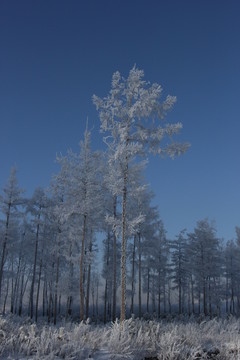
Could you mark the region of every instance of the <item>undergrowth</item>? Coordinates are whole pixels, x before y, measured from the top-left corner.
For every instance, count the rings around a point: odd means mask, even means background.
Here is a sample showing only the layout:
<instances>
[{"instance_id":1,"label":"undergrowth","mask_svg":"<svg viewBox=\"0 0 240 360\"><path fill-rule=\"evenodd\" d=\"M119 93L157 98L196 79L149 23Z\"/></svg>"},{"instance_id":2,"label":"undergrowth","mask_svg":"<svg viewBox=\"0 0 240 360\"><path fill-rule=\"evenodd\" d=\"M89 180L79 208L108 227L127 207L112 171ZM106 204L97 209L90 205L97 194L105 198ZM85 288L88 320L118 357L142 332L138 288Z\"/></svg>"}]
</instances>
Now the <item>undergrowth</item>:
<instances>
[{"instance_id":1,"label":"undergrowth","mask_svg":"<svg viewBox=\"0 0 240 360\"><path fill-rule=\"evenodd\" d=\"M138 360L150 358L161 360L188 360L207 359L234 360L240 359L240 321L234 318L197 321L192 319L188 321L147 321L136 319L129 319L121 324L117 321L107 325L96 325L82 322L78 324L61 322L57 327L43 323L35 324L28 319L24 319L13 316L0 317L0 359L19 359L23 358L41 360L61 359L74 360L95 359L102 349L109 354L109 359L125 359Z\"/></svg>"}]
</instances>

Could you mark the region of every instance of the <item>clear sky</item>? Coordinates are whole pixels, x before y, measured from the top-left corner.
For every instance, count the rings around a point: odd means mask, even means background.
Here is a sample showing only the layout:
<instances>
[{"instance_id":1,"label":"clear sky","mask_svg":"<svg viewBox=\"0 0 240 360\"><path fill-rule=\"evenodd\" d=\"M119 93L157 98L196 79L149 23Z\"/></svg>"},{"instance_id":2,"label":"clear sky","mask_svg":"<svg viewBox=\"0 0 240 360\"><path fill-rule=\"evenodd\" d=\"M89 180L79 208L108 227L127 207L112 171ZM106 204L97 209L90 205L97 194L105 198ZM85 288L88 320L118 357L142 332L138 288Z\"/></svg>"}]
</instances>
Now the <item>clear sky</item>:
<instances>
[{"instance_id":1,"label":"clear sky","mask_svg":"<svg viewBox=\"0 0 240 360\"><path fill-rule=\"evenodd\" d=\"M92 103L92 95L106 96L110 88L112 72L119 70L125 77L136 62L139 69L144 69L146 80L161 83L165 95L177 95L178 102L168 118L170 122L182 121L183 127L180 139L191 143L191 149L184 156L173 161L169 159L149 158L146 177L156 195L155 203L159 205L160 213L170 237L174 237L181 229L186 228L191 231L198 220L208 217L211 221L215 218L219 236L228 239L235 237L235 226L240 224L240 89L240 0L63 0L0 0L0 188L6 183L12 165L17 164L19 185L26 189L29 197L37 186L48 186L52 174L58 170L55 162L56 152L65 154L68 147L77 152L79 142L83 135L87 115L89 119L89 127L93 128L93 145L95 149L103 147L99 129L98 115Z\"/></svg>"}]
</instances>

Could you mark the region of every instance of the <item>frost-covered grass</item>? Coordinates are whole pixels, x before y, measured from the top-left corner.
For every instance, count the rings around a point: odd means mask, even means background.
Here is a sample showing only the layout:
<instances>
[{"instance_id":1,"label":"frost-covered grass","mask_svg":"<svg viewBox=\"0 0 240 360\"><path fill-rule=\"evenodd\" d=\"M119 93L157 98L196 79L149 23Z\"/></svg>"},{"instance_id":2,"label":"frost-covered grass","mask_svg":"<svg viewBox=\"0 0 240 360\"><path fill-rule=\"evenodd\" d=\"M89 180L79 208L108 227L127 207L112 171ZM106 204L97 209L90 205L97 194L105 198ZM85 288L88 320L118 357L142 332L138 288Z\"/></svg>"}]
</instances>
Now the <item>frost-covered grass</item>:
<instances>
[{"instance_id":1,"label":"frost-covered grass","mask_svg":"<svg viewBox=\"0 0 240 360\"><path fill-rule=\"evenodd\" d=\"M121 326L118 322L108 325L62 323L57 326L42 324L34 325L27 319L10 317L0 317L0 359L79 359L134 359L139 360L152 357L156 359L163 360L208 359L218 359L227 360L240 359L240 320L233 318L226 320L211 320L199 322L195 320L185 321L158 322L154 321L127 320Z\"/></svg>"}]
</instances>

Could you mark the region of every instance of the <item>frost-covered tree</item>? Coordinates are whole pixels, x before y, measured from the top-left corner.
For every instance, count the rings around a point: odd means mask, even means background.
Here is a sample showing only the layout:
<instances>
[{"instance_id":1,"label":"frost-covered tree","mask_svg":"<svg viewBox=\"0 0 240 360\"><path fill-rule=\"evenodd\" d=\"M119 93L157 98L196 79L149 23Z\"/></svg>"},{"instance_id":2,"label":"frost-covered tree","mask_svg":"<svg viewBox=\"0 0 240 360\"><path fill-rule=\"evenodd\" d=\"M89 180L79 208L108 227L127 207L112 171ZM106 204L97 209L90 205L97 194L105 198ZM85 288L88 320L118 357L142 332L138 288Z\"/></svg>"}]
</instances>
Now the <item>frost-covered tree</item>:
<instances>
[{"instance_id":1,"label":"frost-covered tree","mask_svg":"<svg viewBox=\"0 0 240 360\"><path fill-rule=\"evenodd\" d=\"M3 195L0 195L0 205L3 216L4 216L3 235L0 264L0 298L1 300L1 295L3 275L4 266L6 259L7 249L7 245L9 241L10 237L11 227L12 220L16 219L17 214L19 205L23 204L23 200L21 196L23 192L23 190L19 188L18 183L16 176L16 167L13 167L10 172L10 176L6 185L3 190Z\"/></svg>"},{"instance_id":2,"label":"frost-covered tree","mask_svg":"<svg viewBox=\"0 0 240 360\"><path fill-rule=\"evenodd\" d=\"M36 278L37 267L38 263L39 251L39 242L42 235L42 231L44 223L44 212L47 206L47 200L45 192L42 188L38 187L34 192L33 196L28 202L28 211L32 217L32 229L35 238L34 243L33 264L31 285L29 303L29 313L31 318L33 318L34 308L34 294ZM35 313L35 319L37 319L37 310Z\"/></svg>"},{"instance_id":3,"label":"frost-covered tree","mask_svg":"<svg viewBox=\"0 0 240 360\"><path fill-rule=\"evenodd\" d=\"M236 300L238 300L237 303L239 303L239 299L240 293L239 295L240 284L239 286L240 278L240 248L238 244L238 235L237 237L237 243L232 240L227 242L224 252L224 271L226 288L225 289L226 313L229 314L235 315L238 313L236 304Z\"/></svg>"},{"instance_id":4,"label":"frost-covered tree","mask_svg":"<svg viewBox=\"0 0 240 360\"><path fill-rule=\"evenodd\" d=\"M66 183L65 184L66 188L63 217L64 217L66 221L72 220L76 227L80 225L80 265L80 317L82 321L84 317L84 302L85 296L84 287L84 283L86 272L86 258L87 249L89 249L89 243L92 237L88 235L100 229L100 221L102 218L102 193L101 189L102 177L101 173L102 161L99 152L92 152L91 147L91 132L86 129L84 136L84 140L80 142L80 153L78 154L69 151L66 157L57 158L59 162L64 168L68 175L65 179Z\"/></svg>"},{"instance_id":5,"label":"frost-covered tree","mask_svg":"<svg viewBox=\"0 0 240 360\"><path fill-rule=\"evenodd\" d=\"M205 315L212 314L212 309L214 293L216 293L218 285L218 281L221 275L221 267L220 246L219 240L216 236L216 230L213 223L209 223L208 219L203 219L205 220L198 221L193 233L189 235L190 239L188 253L190 257L194 275L198 302L198 312L200 313L201 309L200 305L202 301L202 310Z\"/></svg>"},{"instance_id":6,"label":"frost-covered tree","mask_svg":"<svg viewBox=\"0 0 240 360\"><path fill-rule=\"evenodd\" d=\"M154 225L154 235L152 236L151 247L151 251L153 276L155 276L155 285L157 296L157 313L159 318L161 316L162 310L161 304L163 303L163 312L166 313L167 305L167 301L169 297L168 289L169 273L169 247L166 230L164 224L162 220L158 220L155 214L156 222Z\"/></svg>"},{"instance_id":7,"label":"frost-covered tree","mask_svg":"<svg viewBox=\"0 0 240 360\"><path fill-rule=\"evenodd\" d=\"M144 71L137 69L135 65L131 70L127 79L123 78L118 71L114 73L112 79L112 87L108 96L102 99L94 95L93 101L100 113L101 131L106 133L105 141L112 151L114 159L120 164L122 181L121 195L122 199L122 219L121 232L122 242L121 265L121 321L125 320L126 308L126 245L127 215L127 206L129 171L132 164L138 155L144 155L150 152L173 157L182 153L187 150L188 144L177 144L172 140L173 136L179 132L182 127L181 123L160 125L155 122L159 119L163 120L176 101L176 97L168 96L165 101L160 101L162 90L161 86L155 83L151 85L143 79L144 75ZM170 139L170 142L166 142L166 138Z\"/></svg>"},{"instance_id":8,"label":"frost-covered tree","mask_svg":"<svg viewBox=\"0 0 240 360\"><path fill-rule=\"evenodd\" d=\"M180 314L184 312L184 291L187 287L188 271L188 264L186 248L187 248L187 240L185 236L186 231L184 228L179 234L175 240L171 241L170 245L171 249L172 275L172 280L174 284L173 290L177 289L178 293L178 310Z\"/></svg>"}]
</instances>

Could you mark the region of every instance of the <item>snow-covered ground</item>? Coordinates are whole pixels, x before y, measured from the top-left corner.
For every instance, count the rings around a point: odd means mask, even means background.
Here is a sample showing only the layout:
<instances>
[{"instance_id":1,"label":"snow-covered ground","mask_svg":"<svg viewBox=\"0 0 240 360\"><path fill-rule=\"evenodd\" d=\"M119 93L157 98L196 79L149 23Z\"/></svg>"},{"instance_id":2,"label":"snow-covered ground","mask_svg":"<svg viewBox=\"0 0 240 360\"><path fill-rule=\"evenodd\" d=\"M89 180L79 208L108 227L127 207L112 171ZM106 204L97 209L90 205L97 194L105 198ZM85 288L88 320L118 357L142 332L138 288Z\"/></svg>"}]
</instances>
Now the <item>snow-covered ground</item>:
<instances>
[{"instance_id":1,"label":"snow-covered ground","mask_svg":"<svg viewBox=\"0 0 240 360\"><path fill-rule=\"evenodd\" d=\"M0 359L30 359L48 360L57 359L80 360L91 359L98 360L119 359L138 360L152 358L163 360L208 359L216 359L227 360L240 359L240 320L234 318L219 320L198 321L194 319L170 322L144 321L129 319L121 325L117 322L109 325L105 325L62 323L57 326L42 324L32 324L29 320L11 316L6 317L0 317Z\"/></svg>"}]
</instances>

